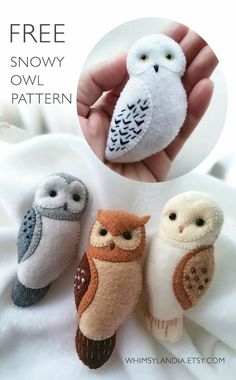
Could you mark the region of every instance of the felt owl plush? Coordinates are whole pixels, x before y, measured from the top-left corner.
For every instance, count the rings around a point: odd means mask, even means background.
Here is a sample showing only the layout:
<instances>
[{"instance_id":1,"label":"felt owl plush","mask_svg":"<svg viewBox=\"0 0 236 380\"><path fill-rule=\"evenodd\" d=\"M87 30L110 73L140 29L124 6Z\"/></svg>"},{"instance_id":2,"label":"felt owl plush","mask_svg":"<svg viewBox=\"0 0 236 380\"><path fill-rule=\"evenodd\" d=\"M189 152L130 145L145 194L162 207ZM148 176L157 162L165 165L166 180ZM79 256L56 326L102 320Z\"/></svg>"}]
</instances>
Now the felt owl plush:
<instances>
[{"instance_id":1,"label":"felt owl plush","mask_svg":"<svg viewBox=\"0 0 236 380\"><path fill-rule=\"evenodd\" d=\"M81 220L85 212L88 201L88 191L84 183L74 176L64 173L60 173L51 175L43 179L36 190L32 208L28 210L23 219L20 227L17 244L18 256L17 278L15 280L12 291L12 300L18 306L24 307L33 305L41 299L47 292L52 282L59 277L71 262L77 253L80 234L80 226Z\"/></svg>"},{"instance_id":2,"label":"felt owl plush","mask_svg":"<svg viewBox=\"0 0 236 380\"><path fill-rule=\"evenodd\" d=\"M75 301L80 319L76 335L76 349L79 357L84 364L91 368L97 368L103 365L109 358L113 351L115 343L116 330L128 317L136 305L142 286L141 259L145 245L145 226L150 216L139 217L124 211L115 210L111 211L100 210L97 214L97 219L92 227L87 251L82 258L76 273L74 285Z\"/></svg>"},{"instance_id":3,"label":"felt owl plush","mask_svg":"<svg viewBox=\"0 0 236 380\"><path fill-rule=\"evenodd\" d=\"M193 307L200 301L207 291L211 283L214 272L214 244L220 232L223 222L223 213L212 197L207 194L199 192L187 192L178 195L167 202L161 216L159 230L152 241L145 267L145 287L147 307L145 313L145 323L155 338L160 340L177 341L181 338L184 311Z\"/></svg>"},{"instance_id":4,"label":"felt owl plush","mask_svg":"<svg viewBox=\"0 0 236 380\"><path fill-rule=\"evenodd\" d=\"M187 104L186 94L181 79L185 71L186 63L185 56L179 44L172 39L162 34L155 34L146 36L138 40L131 48L127 57L127 70L129 75L129 79L122 92L115 107L111 122L106 146L105 155L106 160L112 162L118 162L122 163L139 161L164 149L175 138L183 124L186 116Z\"/></svg>"}]
</instances>

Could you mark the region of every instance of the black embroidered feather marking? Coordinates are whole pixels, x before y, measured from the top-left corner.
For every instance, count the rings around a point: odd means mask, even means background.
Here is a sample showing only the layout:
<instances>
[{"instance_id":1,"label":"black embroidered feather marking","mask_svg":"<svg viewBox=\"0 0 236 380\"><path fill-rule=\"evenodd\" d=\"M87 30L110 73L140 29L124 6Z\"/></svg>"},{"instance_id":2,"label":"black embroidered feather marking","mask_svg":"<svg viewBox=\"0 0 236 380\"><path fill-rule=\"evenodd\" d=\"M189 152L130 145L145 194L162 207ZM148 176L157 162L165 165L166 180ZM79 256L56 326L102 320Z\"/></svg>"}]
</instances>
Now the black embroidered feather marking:
<instances>
[{"instance_id":1,"label":"black embroidered feather marking","mask_svg":"<svg viewBox=\"0 0 236 380\"><path fill-rule=\"evenodd\" d=\"M148 102L148 98L143 99L145 100L140 99L135 103L131 104L127 104L126 108L122 109L118 115L118 116L114 118L114 123L109 131L112 133L108 146L108 148L112 153L113 151L117 152L120 150L124 150L128 145L130 141L132 141L139 136L143 129L147 116L148 116L146 111L150 108L150 102ZM115 138L117 135L117 131L120 137L119 139Z\"/></svg>"}]
</instances>

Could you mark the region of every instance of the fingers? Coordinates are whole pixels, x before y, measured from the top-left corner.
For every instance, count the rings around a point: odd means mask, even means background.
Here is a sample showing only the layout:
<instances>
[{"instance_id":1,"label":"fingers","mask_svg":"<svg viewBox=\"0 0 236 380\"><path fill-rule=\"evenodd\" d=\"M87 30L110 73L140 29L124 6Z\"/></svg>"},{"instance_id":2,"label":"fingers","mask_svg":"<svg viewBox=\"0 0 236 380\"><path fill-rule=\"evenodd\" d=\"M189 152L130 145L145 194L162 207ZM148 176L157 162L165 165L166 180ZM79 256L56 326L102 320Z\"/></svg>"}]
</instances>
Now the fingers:
<instances>
[{"instance_id":1,"label":"fingers","mask_svg":"<svg viewBox=\"0 0 236 380\"><path fill-rule=\"evenodd\" d=\"M218 60L216 56L209 46L205 45L195 58L190 65L187 70L185 75L184 76L183 80L187 93L189 93L193 87L197 84L197 82L203 79L204 78L209 78L212 73L216 67L218 63Z\"/></svg>"},{"instance_id":2,"label":"fingers","mask_svg":"<svg viewBox=\"0 0 236 380\"><path fill-rule=\"evenodd\" d=\"M171 161L165 151L165 150L162 151L157 153L145 159L143 162L145 165L156 179L159 182L164 181L169 170L171 165Z\"/></svg>"},{"instance_id":3,"label":"fingers","mask_svg":"<svg viewBox=\"0 0 236 380\"><path fill-rule=\"evenodd\" d=\"M166 153L172 162L178 153L197 125L200 121L207 109L209 105L212 96L213 90L213 82L209 79L205 78L207 79L203 79L197 83L191 92L188 101L188 111L187 116L185 122L178 135L175 139L165 150Z\"/></svg>"},{"instance_id":4,"label":"fingers","mask_svg":"<svg viewBox=\"0 0 236 380\"><path fill-rule=\"evenodd\" d=\"M109 121L105 114L101 111L92 109L88 120L80 116L80 125L86 140L89 145L98 158L103 162L104 158L107 137L109 126Z\"/></svg>"},{"instance_id":5,"label":"fingers","mask_svg":"<svg viewBox=\"0 0 236 380\"><path fill-rule=\"evenodd\" d=\"M162 33L173 39L177 42L179 42L185 37L188 32L188 28L184 25L174 22L170 23L165 29L162 30Z\"/></svg>"},{"instance_id":6,"label":"fingers","mask_svg":"<svg viewBox=\"0 0 236 380\"><path fill-rule=\"evenodd\" d=\"M188 66L193 60L196 56L206 44L206 42L196 33L190 30L187 33L180 43L180 47L181 46L186 57L187 65Z\"/></svg>"},{"instance_id":7,"label":"fingers","mask_svg":"<svg viewBox=\"0 0 236 380\"><path fill-rule=\"evenodd\" d=\"M185 74L183 80L187 94L189 94L194 86L198 83L197 82L204 78L209 78L212 73L216 67L218 63L218 59L214 53L204 40L196 33L190 30L185 26L181 24L176 23L172 23L162 32L165 34L179 42L183 50L186 57L187 65L187 69Z\"/></svg>"},{"instance_id":8,"label":"fingers","mask_svg":"<svg viewBox=\"0 0 236 380\"><path fill-rule=\"evenodd\" d=\"M111 119L114 109L115 106L117 102L121 92L125 85L128 79L128 74L127 74L124 79L122 83L117 87L107 93L102 96L96 104L96 108L101 109L105 112L110 119Z\"/></svg>"},{"instance_id":9,"label":"fingers","mask_svg":"<svg viewBox=\"0 0 236 380\"><path fill-rule=\"evenodd\" d=\"M108 91L118 86L122 83L127 73L126 66L126 56L127 55L123 54L112 61L100 64L94 67L89 71L81 75L78 86L77 95L77 110L79 116L88 117L89 112L91 107L100 97L104 91Z\"/></svg>"}]
</instances>

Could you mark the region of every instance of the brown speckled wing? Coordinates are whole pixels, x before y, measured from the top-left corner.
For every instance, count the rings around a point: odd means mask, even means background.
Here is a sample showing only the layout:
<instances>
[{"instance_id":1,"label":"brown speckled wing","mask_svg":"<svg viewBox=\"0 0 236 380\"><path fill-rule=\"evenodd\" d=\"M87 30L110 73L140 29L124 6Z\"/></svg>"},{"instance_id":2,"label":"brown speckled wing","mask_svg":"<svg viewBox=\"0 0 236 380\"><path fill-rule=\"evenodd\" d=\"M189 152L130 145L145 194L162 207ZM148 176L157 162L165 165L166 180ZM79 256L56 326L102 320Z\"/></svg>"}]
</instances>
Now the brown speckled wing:
<instances>
[{"instance_id":1,"label":"brown speckled wing","mask_svg":"<svg viewBox=\"0 0 236 380\"><path fill-rule=\"evenodd\" d=\"M198 302L206 292L209 287L213 277L214 271L214 250L212 245L207 247L201 248L188 252L181 260L177 265L173 277L173 290L176 297L182 308L186 310L197 304Z\"/></svg>"},{"instance_id":2,"label":"brown speckled wing","mask_svg":"<svg viewBox=\"0 0 236 380\"><path fill-rule=\"evenodd\" d=\"M74 283L74 293L76 306L77 310L84 296L88 288L90 282L91 276L89 263L86 252L84 254L80 262L76 272Z\"/></svg>"}]
</instances>

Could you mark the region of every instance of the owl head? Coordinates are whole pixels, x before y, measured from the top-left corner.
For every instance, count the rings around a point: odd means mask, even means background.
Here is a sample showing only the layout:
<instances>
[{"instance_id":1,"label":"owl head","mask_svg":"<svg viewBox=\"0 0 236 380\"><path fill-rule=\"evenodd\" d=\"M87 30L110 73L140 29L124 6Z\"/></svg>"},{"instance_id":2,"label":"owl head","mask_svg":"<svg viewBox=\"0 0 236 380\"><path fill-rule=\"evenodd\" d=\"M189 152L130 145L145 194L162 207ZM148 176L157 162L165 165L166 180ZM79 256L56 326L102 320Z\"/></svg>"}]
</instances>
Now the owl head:
<instances>
[{"instance_id":1,"label":"owl head","mask_svg":"<svg viewBox=\"0 0 236 380\"><path fill-rule=\"evenodd\" d=\"M118 262L134 261L142 255L145 245L145 225L151 216L140 217L124 211L116 210L105 211L100 209L97 213L97 219L93 225L90 234L88 252L92 257L107 261Z\"/></svg>"},{"instance_id":2,"label":"owl head","mask_svg":"<svg viewBox=\"0 0 236 380\"><path fill-rule=\"evenodd\" d=\"M179 44L172 39L162 34L152 34L144 37L138 40L131 48L127 57L127 69L130 76L144 76L142 77L148 76L149 80L163 77L171 73L176 74L181 77L184 73L186 65L186 58Z\"/></svg>"},{"instance_id":3,"label":"owl head","mask_svg":"<svg viewBox=\"0 0 236 380\"><path fill-rule=\"evenodd\" d=\"M172 244L177 246L191 248L192 244L194 247L212 245L215 241L219 234L223 223L223 212L210 195L200 192L191 192L182 193L169 200L165 206L162 213L160 223L160 236Z\"/></svg>"},{"instance_id":4,"label":"owl head","mask_svg":"<svg viewBox=\"0 0 236 380\"><path fill-rule=\"evenodd\" d=\"M80 220L84 213L88 202L88 192L87 188L83 182L74 176L64 173L60 173L56 174L50 175L43 179L36 190L34 200L34 206L39 212L42 215L50 218L64 220Z\"/></svg>"}]
</instances>

